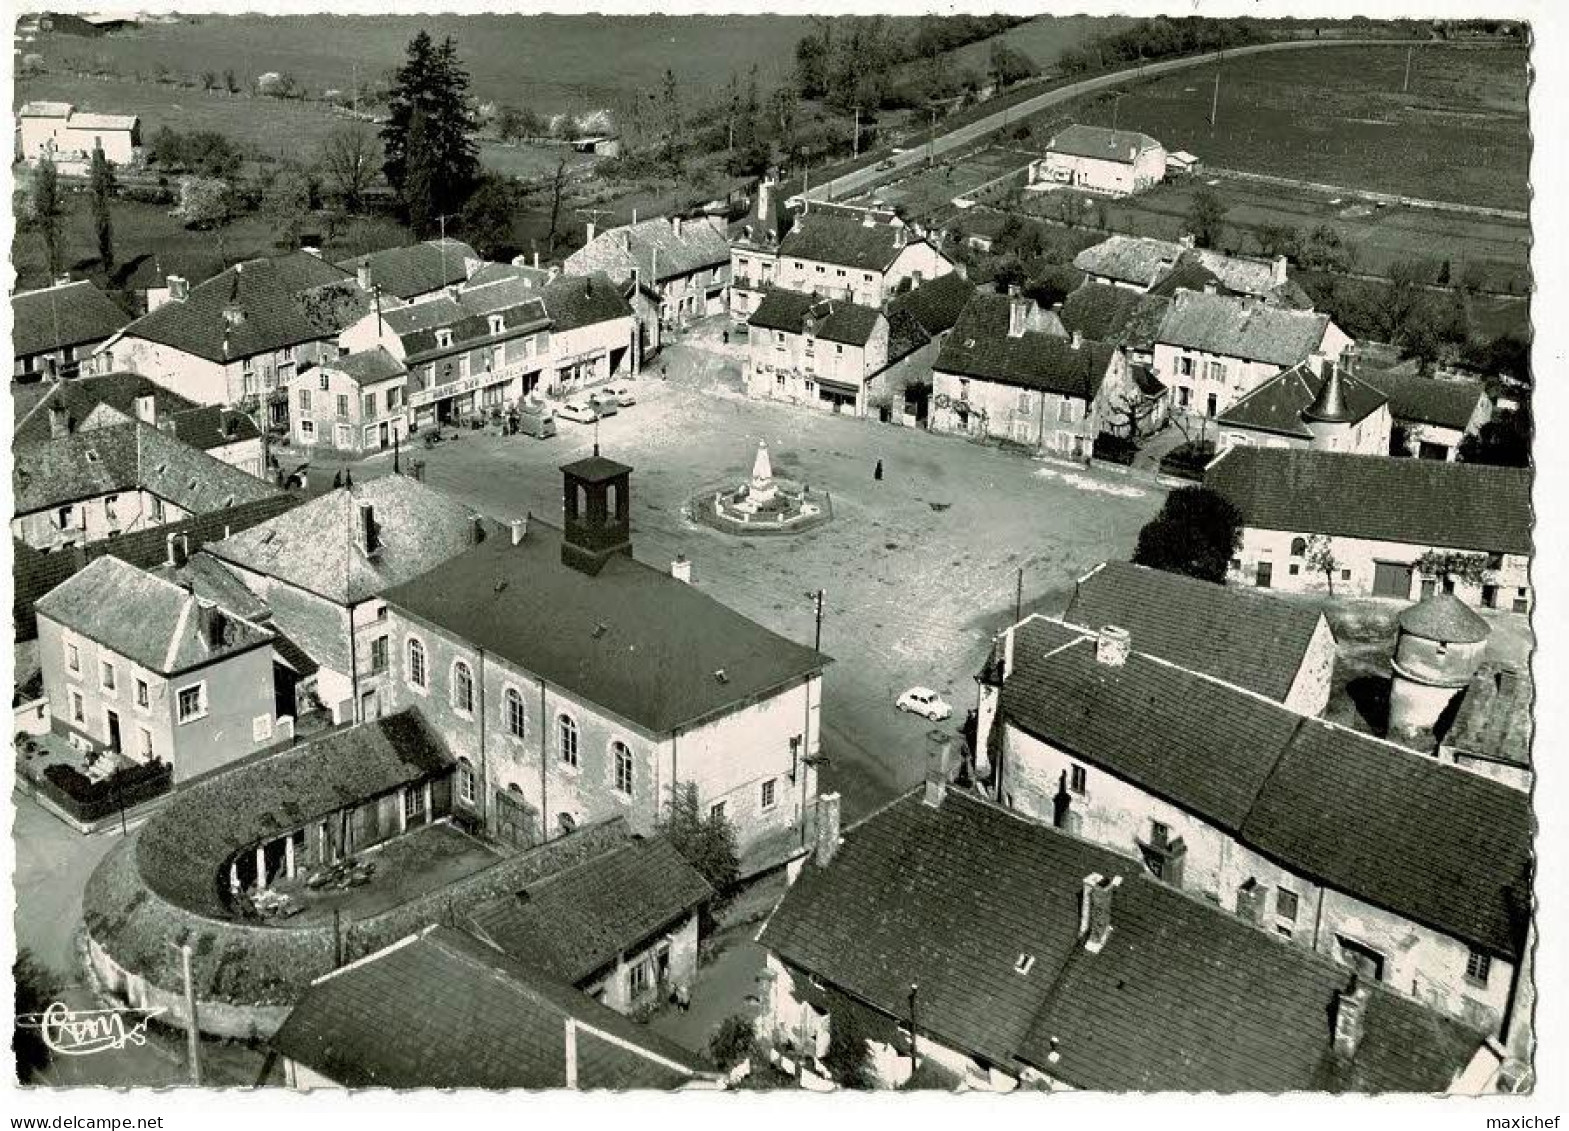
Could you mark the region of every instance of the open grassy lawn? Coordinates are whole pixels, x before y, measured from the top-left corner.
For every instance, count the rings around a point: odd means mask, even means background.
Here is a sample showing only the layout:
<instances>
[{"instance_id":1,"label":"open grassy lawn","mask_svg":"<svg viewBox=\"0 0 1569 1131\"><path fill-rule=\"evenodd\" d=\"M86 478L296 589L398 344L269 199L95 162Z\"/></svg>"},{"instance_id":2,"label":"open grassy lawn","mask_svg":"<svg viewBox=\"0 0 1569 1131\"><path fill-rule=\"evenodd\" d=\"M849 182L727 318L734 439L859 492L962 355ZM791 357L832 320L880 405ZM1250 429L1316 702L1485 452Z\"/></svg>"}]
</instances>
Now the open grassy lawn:
<instances>
[{"instance_id":1,"label":"open grassy lawn","mask_svg":"<svg viewBox=\"0 0 1569 1131\"><path fill-rule=\"evenodd\" d=\"M1210 165L1419 197L1514 209L1527 208L1530 143L1527 121L1527 52L1522 48L1432 45L1415 49L1408 93L1401 93L1408 51L1400 47L1354 47L1268 54L1222 63L1217 127L1212 132L1208 120L1217 69L1213 64L1128 87L1119 104L1109 94L1092 96L1052 111L1049 117L1111 126L1139 130L1158 138L1169 150L1188 149ZM1053 122L1042 122L1042 133L1049 133Z\"/></svg>"},{"instance_id":2,"label":"open grassy lawn","mask_svg":"<svg viewBox=\"0 0 1569 1131\"><path fill-rule=\"evenodd\" d=\"M1031 153L999 148L989 148L962 157L940 162L935 168L921 170L878 188L866 195L894 206L904 206L912 218L923 219L950 210L952 200L1004 175L1027 166L1034 157Z\"/></svg>"}]
</instances>

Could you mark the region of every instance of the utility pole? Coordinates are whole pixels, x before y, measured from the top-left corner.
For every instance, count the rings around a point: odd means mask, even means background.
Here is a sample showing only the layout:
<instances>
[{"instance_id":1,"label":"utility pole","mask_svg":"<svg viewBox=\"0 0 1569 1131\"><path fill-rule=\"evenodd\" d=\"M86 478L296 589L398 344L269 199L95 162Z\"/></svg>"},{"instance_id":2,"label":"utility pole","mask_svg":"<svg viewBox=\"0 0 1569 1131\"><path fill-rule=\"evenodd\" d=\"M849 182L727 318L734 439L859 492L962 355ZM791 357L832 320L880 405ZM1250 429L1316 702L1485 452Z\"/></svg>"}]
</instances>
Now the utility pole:
<instances>
[{"instance_id":1,"label":"utility pole","mask_svg":"<svg viewBox=\"0 0 1569 1131\"><path fill-rule=\"evenodd\" d=\"M358 94L357 71L357 60L351 62L351 94L352 114L358 120Z\"/></svg>"},{"instance_id":2,"label":"utility pole","mask_svg":"<svg viewBox=\"0 0 1569 1131\"><path fill-rule=\"evenodd\" d=\"M930 118L927 147L927 164L929 169L934 163L934 150L935 124L938 108L934 105L929 106Z\"/></svg>"},{"instance_id":3,"label":"utility pole","mask_svg":"<svg viewBox=\"0 0 1569 1131\"><path fill-rule=\"evenodd\" d=\"M918 1068L917 1031L917 1005L918 983L911 981L909 993L910 1019L910 1045L912 1068L912 1073Z\"/></svg>"},{"instance_id":4,"label":"utility pole","mask_svg":"<svg viewBox=\"0 0 1569 1131\"><path fill-rule=\"evenodd\" d=\"M853 159L858 158L859 152L859 136L860 132L859 119L861 107L857 104L854 108L854 120Z\"/></svg>"},{"instance_id":5,"label":"utility pole","mask_svg":"<svg viewBox=\"0 0 1569 1131\"><path fill-rule=\"evenodd\" d=\"M1017 569L1016 584L1015 624L1019 623L1022 619L1022 606L1024 571L1022 566Z\"/></svg>"},{"instance_id":6,"label":"utility pole","mask_svg":"<svg viewBox=\"0 0 1569 1131\"><path fill-rule=\"evenodd\" d=\"M202 1083L197 1006L192 973L192 948L188 943L180 945L185 1004L187 1015L187 1040L189 1070L192 1085L200 1087Z\"/></svg>"},{"instance_id":7,"label":"utility pole","mask_svg":"<svg viewBox=\"0 0 1569 1131\"><path fill-rule=\"evenodd\" d=\"M1218 114L1218 95L1220 83L1220 69L1218 61L1212 98L1212 105L1210 117L1211 135L1213 136Z\"/></svg>"},{"instance_id":8,"label":"utility pole","mask_svg":"<svg viewBox=\"0 0 1569 1131\"><path fill-rule=\"evenodd\" d=\"M814 592L807 595L815 601L815 619L814 650L820 651L824 610L825 589L820 588Z\"/></svg>"},{"instance_id":9,"label":"utility pole","mask_svg":"<svg viewBox=\"0 0 1569 1131\"><path fill-rule=\"evenodd\" d=\"M1414 45L1408 47L1408 51L1402 88L1402 93L1408 93L1409 87L1414 50Z\"/></svg>"}]
</instances>

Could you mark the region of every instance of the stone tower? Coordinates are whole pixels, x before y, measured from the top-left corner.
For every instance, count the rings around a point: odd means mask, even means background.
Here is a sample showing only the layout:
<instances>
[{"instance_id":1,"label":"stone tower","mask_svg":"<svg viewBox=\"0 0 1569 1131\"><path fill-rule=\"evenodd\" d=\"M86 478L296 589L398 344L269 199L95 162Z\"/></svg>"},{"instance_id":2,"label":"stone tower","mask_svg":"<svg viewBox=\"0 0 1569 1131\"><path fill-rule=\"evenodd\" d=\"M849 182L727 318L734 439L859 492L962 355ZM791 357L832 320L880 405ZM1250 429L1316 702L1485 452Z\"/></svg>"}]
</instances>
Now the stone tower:
<instances>
[{"instance_id":1,"label":"stone tower","mask_svg":"<svg viewBox=\"0 0 1569 1131\"><path fill-rule=\"evenodd\" d=\"M1335 362L1327 360L1321 366L1321 383L1318 394L1312 404L1302 412L1302 419L1312 434L1311 449L1327 451L1345 450L1349 448L1349 437L1354 421L1345 399L1339 369Z\"/></svg>"},{"instance_id":2,"label":"stone tower","mask_svg":"<svg viewBox=\"0 0 1569 1131\"><path fill-rule=\"evenodd\" d=\"M1487 622L1450 593L1437 593L1405 609L1400 615L1390 697L1389 731L1390 737L1409 738L1431 731L1451 702L1467 687L1484 657L1489 629Z\"/></svg>"}]
</instances>

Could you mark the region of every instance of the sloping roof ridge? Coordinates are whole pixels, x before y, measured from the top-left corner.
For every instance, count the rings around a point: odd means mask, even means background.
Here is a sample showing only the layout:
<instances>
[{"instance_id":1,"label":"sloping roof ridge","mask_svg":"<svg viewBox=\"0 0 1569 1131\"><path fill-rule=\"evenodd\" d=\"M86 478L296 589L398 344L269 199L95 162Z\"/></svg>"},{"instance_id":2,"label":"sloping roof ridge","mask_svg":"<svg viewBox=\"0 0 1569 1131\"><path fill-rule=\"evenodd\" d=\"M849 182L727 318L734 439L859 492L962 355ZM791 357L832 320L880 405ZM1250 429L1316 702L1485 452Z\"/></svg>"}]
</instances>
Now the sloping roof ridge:
<instances>
[{"instance_id":1,"label":"sloping roof ridge","mask_svg":"<svg viewBox=\"0 0 1569 1131\"><path fill-rule=\"evenodd\" d=\"M553 886L559 881L570 878L611 857L643 844L649 844L668 839L661 834L641 841L628 832L625 838L601 851L565 867L550 872L523 885L511 894L515 896L520 893L537 891Z\"/></svg>"},{"instance_id":2,"label":"sloping roof ridge","mask_svg":"<svg viewBox=\"0 0 1569 1131\"><path fill-rule=\"evenodd\" d=\"M323 984L343 974L374 962L428 936L440 924L431 923L377 950L371 952L317 977L310 982L311 987Z\"/></svg>"}]
</instances>

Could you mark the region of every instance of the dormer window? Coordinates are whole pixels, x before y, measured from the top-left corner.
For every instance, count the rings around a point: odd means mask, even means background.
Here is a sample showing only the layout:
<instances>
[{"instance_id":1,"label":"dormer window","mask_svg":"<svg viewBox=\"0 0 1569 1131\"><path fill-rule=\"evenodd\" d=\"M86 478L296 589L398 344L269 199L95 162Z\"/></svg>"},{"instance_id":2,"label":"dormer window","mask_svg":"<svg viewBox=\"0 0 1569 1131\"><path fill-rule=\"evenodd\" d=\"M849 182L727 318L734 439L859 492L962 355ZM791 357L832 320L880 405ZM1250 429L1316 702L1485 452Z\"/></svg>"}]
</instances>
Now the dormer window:
<instances>
[{"instance_id":1,"label":"dormer window","mask_svg":"<svg viewBox=\"0 0 1569 1131\"><path fill-rule=\"evenodd\" d=\"M504 329L504 319L502 315L496 314L489 317L489 332L494 335L502 333Z\"/></svg>"},{"instance_id":2,"label":"dormer window","mask_svg":"<svg viewBox=\"0 0 1569 1131\"><path fill-rule=\"evenodd\" d=\"M452 333L450 329L438 329L435 334L436 340L436 344L438 348L449 348L452 344Z\"/></svg>"}]
</instances>

